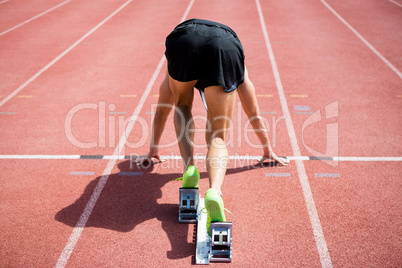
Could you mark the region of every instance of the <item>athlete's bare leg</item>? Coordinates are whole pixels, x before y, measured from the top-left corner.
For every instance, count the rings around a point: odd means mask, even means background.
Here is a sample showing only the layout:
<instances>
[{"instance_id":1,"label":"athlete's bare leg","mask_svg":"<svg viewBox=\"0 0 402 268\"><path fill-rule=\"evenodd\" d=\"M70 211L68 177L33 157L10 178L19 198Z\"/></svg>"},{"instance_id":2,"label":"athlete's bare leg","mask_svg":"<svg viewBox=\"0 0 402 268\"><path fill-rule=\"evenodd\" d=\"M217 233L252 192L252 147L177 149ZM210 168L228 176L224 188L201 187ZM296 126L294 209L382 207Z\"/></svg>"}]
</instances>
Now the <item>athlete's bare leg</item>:
<instances>
[{"instance_id":1,"label":"athlete's bare leg","mask_svg":"<svg viewBox=\"0 0 402 268\"><path fill-rule=\"evenodd\" d=\"M176 80L169 76L169 86L173 94L176 108L175 107L174 121L175 129L180 151L183 161L184 167L184 171L189 166L194 164L193 156L194 124L191 110L194 96L194 86L197 81L184 82L180 82Z\"/></svg>"},{"instance_id":2,"label":"athlete's bare leg","mask_svg":"<svg viewBox=\"0 0 402 268\"><path fill-rule=\"evenodd\" d=\"M217 190L219 194L223 194L221 188L223 183L229 161L227 148L226 144L228 136L227 130L228 130L232 121L232 117L236 96L236 92L227 93L223 91L223 88L218 86L212 86L204 89L206 103L208 108L208 118L210 129L206 131L206 141L208 145L208 151L206 161L206 166L210 184L210 188L213 188Z\"/></svg>"}]
</instances>

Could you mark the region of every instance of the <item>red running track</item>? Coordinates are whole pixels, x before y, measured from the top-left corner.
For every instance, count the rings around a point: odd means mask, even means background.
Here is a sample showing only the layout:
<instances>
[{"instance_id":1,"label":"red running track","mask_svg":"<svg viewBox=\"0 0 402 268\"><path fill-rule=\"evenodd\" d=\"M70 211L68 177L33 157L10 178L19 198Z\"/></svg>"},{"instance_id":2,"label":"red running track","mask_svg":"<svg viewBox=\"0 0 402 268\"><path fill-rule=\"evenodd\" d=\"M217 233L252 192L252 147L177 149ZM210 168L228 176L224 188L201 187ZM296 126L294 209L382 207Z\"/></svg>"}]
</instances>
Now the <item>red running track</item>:
<instances>
[{"instance_id":1,"label":"red running track","mask_svg":"<svg viewBox=\"0 0 402 268\"><path fill-rule=\"evenodd\" d=\"M250 76L256 87L261 110L269 125L271 141L277 154L290 156L294 161L286 168L271 167L255 168L255 162L245 157L260 156L261 152L238 103L235 111L229 149L232 158L223 189L225 206L234 213L227 218L234 223L234 261L224 266L245 267L397 267L402 265L402 207L400 174L402 170L401 123L402 82L401 78L402 8L392 1L245 1L164 1L54 1L46 0L31 2L11 0L0 3L0 136L0 218L0 267L179 267L193 265L195 252L194 225L178 224L178 182L173 181L182 170L172 122L168 123L163 137L166 147L160 152L169 159L150 170L138 170L127 160L114 160L109 156L147 153L152 115L160 83L166 70L163 54L165 37L184 16L216 20L231 26L238 34L244 46ZM200 190L203 194L209 188L203 158L206 152L203 133L205 110L197 96L193 107L197 127L196 140L197 165L201 172ZM130 134L121 138L126 126ZM312 160L311 156L328 158ZM119 152L118 143L125 144ZM263 18L267 33L261 25ZM337 156L342 161L331 161Z\"/></svg>"}]
</instances>

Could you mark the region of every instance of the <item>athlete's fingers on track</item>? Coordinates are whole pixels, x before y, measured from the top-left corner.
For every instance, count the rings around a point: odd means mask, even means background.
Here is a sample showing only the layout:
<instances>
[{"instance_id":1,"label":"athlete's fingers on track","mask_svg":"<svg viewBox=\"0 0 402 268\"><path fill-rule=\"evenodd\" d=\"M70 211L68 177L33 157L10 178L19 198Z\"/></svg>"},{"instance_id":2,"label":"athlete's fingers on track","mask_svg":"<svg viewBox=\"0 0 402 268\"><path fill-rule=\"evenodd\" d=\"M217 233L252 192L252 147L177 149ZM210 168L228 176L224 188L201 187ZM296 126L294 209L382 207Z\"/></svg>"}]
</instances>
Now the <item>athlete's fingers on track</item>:
<instances>
[{"instance_id":1,"label":"athlete's fingers on track","mask_svg":"<svg viewBox=\"0 0 402 268\"><path fill-rule=\"evenodd\" d=\"M262 157L260 161L259 160L259 164L263 165L263 162L268 159L269 160L273 160L278 164L280 165L278 166L287 166L289 164L289 160L285 157L277 157L276 155L274 156L268 157L266 156Z\"/></svg>"},{"instance_id":2,"label":"athlete's fingers on track","mask_svg":"<svg viewBox=\"0 0 402 268\"><path fill-rule=\"evenodd\" d=\"M280 158L280 163L285 166L289 164L289 159L288 159L285 157L278 157L279 160Z\"/></svg>"},{"instance_id":3,"label":"athlete's fingers on track","mask_svg":"<svg viewBox=\"0 0 402 268\"><path fill-rule=\"evenodd\" d=\"M157 156L151 156L153 157L147 156L142 156L136 159L135 162L137 166L145 167L149 167L156 164L164 162L166 160L162 160L159 155L155 155ZM158 161L153 161L153 159L155 159Z\"/></svg>"}]
</instances>

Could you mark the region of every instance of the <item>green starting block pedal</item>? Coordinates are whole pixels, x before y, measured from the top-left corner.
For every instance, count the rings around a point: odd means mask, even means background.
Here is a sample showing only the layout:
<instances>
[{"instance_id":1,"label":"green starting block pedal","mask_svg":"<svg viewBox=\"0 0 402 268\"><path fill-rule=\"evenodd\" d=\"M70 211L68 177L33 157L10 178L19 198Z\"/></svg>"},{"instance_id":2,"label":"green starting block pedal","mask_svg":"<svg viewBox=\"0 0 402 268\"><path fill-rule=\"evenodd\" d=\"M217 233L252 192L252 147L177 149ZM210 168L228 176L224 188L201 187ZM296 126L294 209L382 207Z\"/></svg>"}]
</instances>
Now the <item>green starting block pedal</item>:
<instances>
[{"instance_id":1,"label":"green starting block pedal","mask_svg":"<svg viewBox=\"0 0 402 268\"><path fill-rule=\"evenodd\" d=\"M232 262L232 222L211 222L210 229L211 227L211 237L209 237L206 227L207 219L207 214L201 212L201 209L205 207L204 199L200 197L197 212L197 233L196 256L196 264L203 264L207 265L211 262Z\"/></svg>"}]
</instances>

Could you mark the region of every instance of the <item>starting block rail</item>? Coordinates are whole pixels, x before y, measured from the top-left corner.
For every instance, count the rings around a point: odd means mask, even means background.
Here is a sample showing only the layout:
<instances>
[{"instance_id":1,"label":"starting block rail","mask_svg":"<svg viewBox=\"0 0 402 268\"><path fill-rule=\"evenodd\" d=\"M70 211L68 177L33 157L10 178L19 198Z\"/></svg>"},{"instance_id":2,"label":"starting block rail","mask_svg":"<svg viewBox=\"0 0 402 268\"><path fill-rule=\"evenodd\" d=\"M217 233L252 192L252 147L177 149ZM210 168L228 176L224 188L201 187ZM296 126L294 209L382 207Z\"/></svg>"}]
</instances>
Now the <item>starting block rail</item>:
<instances>
[{"instance_id":1,"label":"starting block rail","mask_svg":"<svg viewBox=\"0 0 402 268\"><path fill-rule=\"evenodd\" d=\"M204 197L199 200L199 205L197 211L197 229L196 252L196 264L205 264L205 265L209 264L209 251L210 243L208 233L206 228L207 218L207 214L202 213L201 209L202 210L205 206Z\"/></svg>"}]
</instances>

